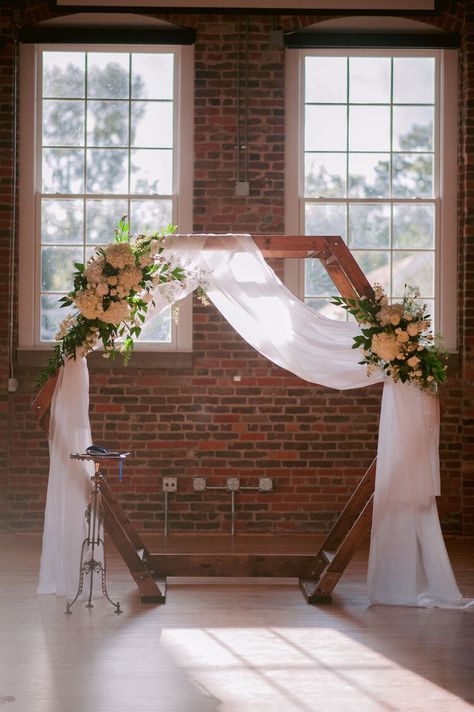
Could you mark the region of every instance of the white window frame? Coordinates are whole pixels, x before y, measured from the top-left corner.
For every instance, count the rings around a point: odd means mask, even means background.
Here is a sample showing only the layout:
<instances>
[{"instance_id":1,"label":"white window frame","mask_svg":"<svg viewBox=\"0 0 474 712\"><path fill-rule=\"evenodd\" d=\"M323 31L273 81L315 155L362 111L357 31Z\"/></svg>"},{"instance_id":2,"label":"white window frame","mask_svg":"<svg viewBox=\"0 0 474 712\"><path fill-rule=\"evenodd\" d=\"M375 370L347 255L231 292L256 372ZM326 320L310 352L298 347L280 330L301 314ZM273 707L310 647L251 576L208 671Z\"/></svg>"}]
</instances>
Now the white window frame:
<instances>
[{"instance_id":1,"label":"white window frame","mask_svg":"<svg viewBox=\"0 0 474 712\"><path fill-rule=\"evenodd\" d=\"M434 102L439 108L439 128L435 153L439 156L436 169L435 184L436 224L437 222L435 249L436 254L435 283L436 315L434 330L442 335L446 346L451 351L457 351L457 166L458 150L458 50L429 50L430 55L438 58L438 78ZM286 50L286 117L285 230L287 234L304 234L304 112L303 97L304 61L306 57L319 55L330 56L427 56L424 50L353 50L349 49L309 50ZM296 296L304 298L304 260L285 260L285 282Z\"/></svg>"},{"instance_id":2,"label":"white window frame","mask_svg":"<svg viewBox=\"0 0 474 712\"><path fill-rule=\"evenodd\" d=\"M155 46L139 45L100 45L22 44L20 52L20 120L19 125L20 139L19 162L20 171L19 190L19 351L51 350L51 343L40 340L40 322L41 248L39 197L41 187L39 183L41 160L39 141L40 120L38 106L40 88L38 75L39 53L43 50L118 51L139 52L155 50ZM163 45L163 51L174 52L176 57L175 72L176 91L175 120L175 140L173 174L173 190L172 194L173 210L172 222L177 225L180 233L192 232L193 222L192 207L193 185L193 67L194 52L192 46ZM192 350L192 294L180 302L179 320L172 320L172 338L170 343L138 342L135 347L137 351L165 352L174 351L184 352Z\"/></svg>"}]
</instances>

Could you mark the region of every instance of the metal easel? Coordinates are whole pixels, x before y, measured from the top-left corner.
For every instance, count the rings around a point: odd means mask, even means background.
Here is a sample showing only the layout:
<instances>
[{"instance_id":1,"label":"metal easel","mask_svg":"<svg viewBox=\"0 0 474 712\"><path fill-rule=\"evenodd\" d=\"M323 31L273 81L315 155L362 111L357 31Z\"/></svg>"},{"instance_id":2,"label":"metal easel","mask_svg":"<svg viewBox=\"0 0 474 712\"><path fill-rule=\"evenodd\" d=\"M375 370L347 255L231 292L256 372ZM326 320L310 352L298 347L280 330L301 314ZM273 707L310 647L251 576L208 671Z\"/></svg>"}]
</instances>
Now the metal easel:
<instances>
[{"instance_id":1,"label":"metal easel","mask_svg":"<svg viewBox=\"0 0 474 712\"><path fill-rule=\"evenodd\" d=\"M84 588L84 579L86 575L90 575L89 584L89 596L85 607L90 608L95 607L92 602L93 592L94 575L100 575L102 593L115 608L115 613L122 613L119 602L114 602L110 597L107 589L106 574L106 559L103 532L104 509L102 499L101 484L104 480L100 469L101 463L105 460L119 461L120 465L129 453L109 453L103 454L93 453L72 453L69 458L84 461L93 461L95 465L95 474L90 478L93 485L89 504L85 513L87 524L87 534L82 544L79 573L79 580L77 592L73 600L67 602L65 614L71 614L71 608L78 599ZM102 548L102 560L96 558L96 550Z\"/></svg>"}]
</instances>

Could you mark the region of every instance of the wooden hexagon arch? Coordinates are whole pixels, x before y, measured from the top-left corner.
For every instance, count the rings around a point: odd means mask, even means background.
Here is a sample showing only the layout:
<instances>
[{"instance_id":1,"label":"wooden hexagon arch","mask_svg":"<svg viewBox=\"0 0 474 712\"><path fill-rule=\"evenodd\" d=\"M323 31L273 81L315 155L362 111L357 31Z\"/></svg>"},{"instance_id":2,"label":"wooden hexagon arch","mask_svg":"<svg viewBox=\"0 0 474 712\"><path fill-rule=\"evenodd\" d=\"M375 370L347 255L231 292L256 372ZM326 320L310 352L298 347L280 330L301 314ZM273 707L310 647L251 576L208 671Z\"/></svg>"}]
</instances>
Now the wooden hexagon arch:
<instances>
[{"instance_id":1,"label":"wooden hexagon arch","mask_svg":"<svg viewBox=\"0 0 474 712\"><path fill-rule=\"evenodd\" d=\"M101 502L106 530L128 567L141 593L141 601L145 603L164 603L166 596L166 576L282 576L297 577L304 595L308 603L326 603L331 601L331 593L371 524L375 475L375 459L365 474L323 543L315 553L285 555L272 553L243 555L234 553L212 554L150 553L143 541L112 492L109 485L99 472L93 478L101 493ZM374 296L373 289L348 248L340 236L320 236L254 235L253 238L265 258L318 258L342 296L350 298ZM45 426L57 378L53 377L43 387L31 405L36 415Z\"/></svg>"}]
</instances>

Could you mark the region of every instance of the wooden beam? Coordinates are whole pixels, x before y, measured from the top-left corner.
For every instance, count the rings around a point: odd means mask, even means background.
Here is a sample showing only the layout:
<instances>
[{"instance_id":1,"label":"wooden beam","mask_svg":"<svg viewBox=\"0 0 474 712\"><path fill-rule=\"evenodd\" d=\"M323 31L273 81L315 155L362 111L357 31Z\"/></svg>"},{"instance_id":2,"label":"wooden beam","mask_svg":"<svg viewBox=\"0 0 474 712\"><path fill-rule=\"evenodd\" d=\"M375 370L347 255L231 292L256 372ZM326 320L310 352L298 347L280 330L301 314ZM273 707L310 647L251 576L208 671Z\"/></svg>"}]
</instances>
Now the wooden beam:
<instances>
[{"instance_id":1,"label":"wooden beam","mask_svg":"<svg viewBox=\"0 0 474 712\"><path fill-rule=\"evenodd\" d=\"M313 557L308 554L282 554L214 553L177 553L162 552L158 553L151 553L150 558L154 569L161 572L165 572L166 576L212 577L216 576L229 577L237 576L250 577L287 577L298 578L307 576Z\"/></svg>"},{"instance_id":2,"label":"wooden beam","mask_svg":"<svg viewBox=\"0 0 474 712\"><path fill-rule=\"evenodd\" d=\"M38 421L41 423L49 410L56 385L58 377L57 372L55 375L50 377L46 383L41 388L31 405L33 411L37 417Z\"/></svg>"}]
</instances>

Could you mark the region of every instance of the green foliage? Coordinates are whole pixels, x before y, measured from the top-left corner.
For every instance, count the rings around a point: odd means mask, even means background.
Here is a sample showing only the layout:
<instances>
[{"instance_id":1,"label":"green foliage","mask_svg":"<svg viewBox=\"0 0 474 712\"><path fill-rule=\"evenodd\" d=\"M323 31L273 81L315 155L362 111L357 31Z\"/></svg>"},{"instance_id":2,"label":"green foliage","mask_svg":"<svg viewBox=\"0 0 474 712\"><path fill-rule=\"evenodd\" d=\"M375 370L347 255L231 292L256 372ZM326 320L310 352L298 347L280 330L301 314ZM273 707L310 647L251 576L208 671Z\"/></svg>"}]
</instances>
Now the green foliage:
<instances>
[{"instance_id":1,"label":"green foliage","mask_svg":"<svg viewBox=\"0 0 474 712\"><path fill-rule=\"evenodd\" d=\"M419 293L416 288L405 286L405 293L402 303L390 305L380 285L375 284L375 300L364 297L360 299L346 298L339 296L333 298L332 303L341 307L354 316L361 326L361 333L353 338L353 349L359 349L364 357L359 363L367 366L368 375L378 369L382 369L386 376L397 382L412 382L425 390L437 391L437 385L447 380L446 368L447 354L439 343L435 343L430 328L430 316L426 312L426 306L418 303Z\"/></svg>"}]
</instances>

